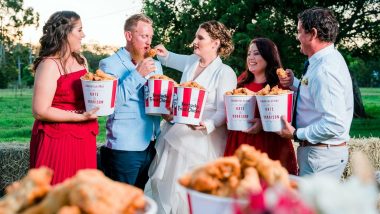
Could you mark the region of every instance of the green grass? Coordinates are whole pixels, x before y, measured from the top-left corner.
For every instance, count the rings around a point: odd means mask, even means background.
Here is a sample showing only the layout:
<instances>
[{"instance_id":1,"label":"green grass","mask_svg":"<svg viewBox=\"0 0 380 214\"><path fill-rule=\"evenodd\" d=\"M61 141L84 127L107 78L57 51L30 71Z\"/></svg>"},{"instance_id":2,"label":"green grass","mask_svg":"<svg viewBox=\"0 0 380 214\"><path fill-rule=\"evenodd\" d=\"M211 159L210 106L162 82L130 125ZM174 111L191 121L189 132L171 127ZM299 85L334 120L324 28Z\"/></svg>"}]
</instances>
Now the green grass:
<instances>
[{"instance_id":1,"label":"green grass","mask_svg":"<svg viewBox=\"0 0 380 214\"><path fill-rule=\"evenodd\" d=\"M0 89L0 142L29 142L34 119L31 112L32 89L24 89L21 91L17 91L10 89ZM372 117L368 119L354 119L351 128L350 135L353 137L380 137L380 88L361 88L362 98L366 109L366 113ZM100 132L97 138L97 142L105 142L105 125L106 117L100 117L99 122Z\"/></svg>"},{"instance_id":2,"label":"green grass","mask_svg":"<svg viewBox=\"0 0 380 214\"><path fill-rule=\"evenodd\" d=\"M362 100L365 106L365 112L372 118L364 119L355 119L353 120L350 132L350 136L358 138L359 137L380 137L380 88L362 88L360 89L362 97Z\"/></svg>"}]
</instances>

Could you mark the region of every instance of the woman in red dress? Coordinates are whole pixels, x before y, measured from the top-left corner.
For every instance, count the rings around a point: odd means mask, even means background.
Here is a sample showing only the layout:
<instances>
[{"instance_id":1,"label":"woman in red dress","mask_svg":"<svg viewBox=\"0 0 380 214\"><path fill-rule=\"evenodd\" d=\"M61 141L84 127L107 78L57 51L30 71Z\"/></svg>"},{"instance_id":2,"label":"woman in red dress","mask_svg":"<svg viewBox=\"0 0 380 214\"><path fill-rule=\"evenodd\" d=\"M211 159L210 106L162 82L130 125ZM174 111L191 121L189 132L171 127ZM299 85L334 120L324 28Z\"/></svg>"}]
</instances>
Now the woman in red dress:
<instances>
[{"instance_id":1,"label":"woman in red dress","mask_svg":"<svg viewBox=\"0 0 380 214\"><path fill-rule=\"evenodd\" d=\"M236 149L242 144L248 144L263 152L266 152L271 159L279 160L283 166L287 169L290 174L297 175L297 165L295 153L291 140L286 139L281 137L275 133L271 132L263 132L262 125L258 111L256 111L252 127L245 131L228 131L227 143L224 156L228 156L233 155ZM280 57L276 45L270 40L266 38L256 38L251 41L249 47L246 61L247 65L247 70L240 75L238 79L238 87L244 87L256 92L263 88L267 83L272 87L279 84L279 79L276 73L276 69L282 67Z\"/></svg>"},{"instance_id":2,"label":"woman in red dress","mask_svg":"<svg viewBox=\"0 0 380 214\"><path fill-rule=\"evenodd\" d=\"M96 136L98 133L98 126L96 113L97 109L85 113L84 100L81 85L80 77L87 72L85 58L80 55L79 51L81 47L81 40L85 36L82 30L82 24L79 15L71 11L61 11L53 14L46 23L43 29L43 35L40 39L40 48L39 55L34 62L35 79L32 108L35 119L30 144L30 168L37 168L41 166L46 166L54 170L52 184L57 184L74 175L79 169L90 168L96 168Z\"/></svg>"}]
</instances>

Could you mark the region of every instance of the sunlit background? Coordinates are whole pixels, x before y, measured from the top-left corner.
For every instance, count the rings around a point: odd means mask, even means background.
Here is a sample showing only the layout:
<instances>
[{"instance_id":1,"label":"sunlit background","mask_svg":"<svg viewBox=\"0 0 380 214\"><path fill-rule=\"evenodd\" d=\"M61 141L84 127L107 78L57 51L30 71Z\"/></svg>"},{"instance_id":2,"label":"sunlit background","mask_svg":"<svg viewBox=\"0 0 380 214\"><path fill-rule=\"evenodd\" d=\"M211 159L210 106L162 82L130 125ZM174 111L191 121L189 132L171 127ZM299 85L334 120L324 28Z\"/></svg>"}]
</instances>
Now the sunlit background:
<instances>
[{"instance_id":1,"label":"sunlit background","mask_svg":"<svg viewBox=\"0 0 380 214\"><path fill-rule=\"evenodd\" d=\"M129 16L140 12L142 8L142 4L141 0L73 0L56 1L46 0L24 0L24 7L33 7L35 11L40 14L40 20L38 30L34 27L28 27L24 29L23 42L35 44L37 43L42 34L42 28L44 24L48 19L50 15L57 11L64 10L71 10L77 12L81 17L81 18L86 36L83 42L89 44L93 44L95 43L103 45L119 46L125 44L123 33L123 26L125 19Z\"/></svg>"}]
</instances>

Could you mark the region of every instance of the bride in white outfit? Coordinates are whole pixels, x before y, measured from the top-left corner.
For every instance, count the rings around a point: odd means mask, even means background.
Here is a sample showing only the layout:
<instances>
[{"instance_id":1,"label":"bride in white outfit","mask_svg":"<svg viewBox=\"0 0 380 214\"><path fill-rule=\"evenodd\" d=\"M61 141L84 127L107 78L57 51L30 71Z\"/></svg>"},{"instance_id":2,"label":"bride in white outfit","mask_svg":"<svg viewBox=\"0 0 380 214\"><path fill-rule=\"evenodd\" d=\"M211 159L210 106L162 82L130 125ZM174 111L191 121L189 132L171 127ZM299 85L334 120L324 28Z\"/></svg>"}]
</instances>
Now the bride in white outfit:
<instances>
[{"instance_id":1,"label":"bride in white outfit","mask_svg":"<svg viewBox=\"0 0 380 214\"><path fill-rule=\"evenodd\" d=\"M178 184L177 180L182 175L193 168L222 156L225 148L227 131L225 124L226 115L225 117L224 96L225 92L236 88L237 80L236 75L232 68L222 62L220 56L225 57L229 56L233 50L233 46L230 33L222 23L215 21L208 21L200 25L196 33L193 43L194 55L181 55L170 52L169 53L163 45L156 46L158 57L162 64L177 70L183 72L181 82L194 81L205 87L207 91L207 98L202 119L199 126L193 126L181 124L176 124L172 125L166 121L162 126L162 131L157 141L156 148L157 154L150 167L149 172L150 179L145 190L146 194L151 196L158 203L158 213L173 213L184 214L189 213L185 189Z\"/></svg>"}]
</instances>

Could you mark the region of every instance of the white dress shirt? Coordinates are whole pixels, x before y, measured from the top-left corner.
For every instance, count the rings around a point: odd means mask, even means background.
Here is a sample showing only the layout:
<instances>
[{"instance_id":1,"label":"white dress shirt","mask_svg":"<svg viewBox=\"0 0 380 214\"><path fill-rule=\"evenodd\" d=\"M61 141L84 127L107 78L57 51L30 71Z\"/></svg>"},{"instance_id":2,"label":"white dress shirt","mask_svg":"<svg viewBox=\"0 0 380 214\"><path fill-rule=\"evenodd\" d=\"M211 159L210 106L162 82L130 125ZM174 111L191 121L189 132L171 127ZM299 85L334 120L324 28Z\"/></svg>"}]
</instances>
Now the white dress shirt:
<instances>
[{"instance_id":1,"label":"white dress shirt","mask_svg":"<svg viewBox=\"0 0 380 214\"><path fill-rule=\"evenodd\" d=\"M346 142L350 139L349 132L353 116L353 97L352 82L348 68L344 59L340 53L336 50L333 44L324 48L313 55L309 59L310 64L304 77L302 77L296 112L297 137L302 140L306 140L312 143L322 143L334 145ZM298 87L300 79L294 79L293 87Z\"/></svg>"}]
</instances>

